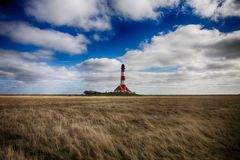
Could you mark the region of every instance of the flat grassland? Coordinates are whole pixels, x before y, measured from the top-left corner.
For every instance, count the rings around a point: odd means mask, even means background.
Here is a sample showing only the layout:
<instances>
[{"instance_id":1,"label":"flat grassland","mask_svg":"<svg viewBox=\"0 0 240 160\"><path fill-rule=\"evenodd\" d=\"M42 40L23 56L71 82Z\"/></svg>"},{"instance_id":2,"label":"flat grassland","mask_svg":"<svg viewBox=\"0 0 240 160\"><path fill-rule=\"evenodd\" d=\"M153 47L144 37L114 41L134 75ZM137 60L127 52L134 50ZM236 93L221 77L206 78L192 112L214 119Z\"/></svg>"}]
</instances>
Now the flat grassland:
<instances>
[{"instance_id":1,"label":"flat grassland","mask_svg":"<svg viewBox=\"0 0 240 160\"><path fill-rule=\"evenodd\" d=\"M240 159L240 96L151 96L129 97L83 97L45 96L0 96L0 160L75 160L79 159L86 160L159 160L180 160L184 159L188 160L192 159L205 160L223 160Z\"/></svg>"}]
</instances>

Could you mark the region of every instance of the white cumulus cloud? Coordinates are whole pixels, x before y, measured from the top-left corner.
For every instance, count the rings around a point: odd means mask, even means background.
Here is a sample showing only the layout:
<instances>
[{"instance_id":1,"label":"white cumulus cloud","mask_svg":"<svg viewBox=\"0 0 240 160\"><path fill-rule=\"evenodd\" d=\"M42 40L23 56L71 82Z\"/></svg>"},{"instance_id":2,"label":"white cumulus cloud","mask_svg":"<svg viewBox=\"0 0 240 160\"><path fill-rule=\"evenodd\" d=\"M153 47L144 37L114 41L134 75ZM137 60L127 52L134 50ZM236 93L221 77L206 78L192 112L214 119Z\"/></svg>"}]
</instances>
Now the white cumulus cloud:
<instances>
[{"instance_id":1,"label":"white cumulus cloud","mask_svg":"<svg viewBox=\"0 0 240 160\"><path fill-rule=\"evenodd\" d=\"M119 70L120 67L118 66L121 66L121 62L120 61L116 59L102 58L93 58L86 60L76 65L79 69L82 69L87 71L104 72L114 71Z\"/></svg>"},{"instance_id":2,"label":"white cumulus cloud","mask_svg":"<svg viewBox=\"0 0 240 160\"><path fill-rule=\"evenodd\" d=\"M22 56L27 59L32 60L41 60L39 61L44 60L50 60L54 59L54 53L53 51L45 50L36 50L38 51L30 52L25 52L21 53L23 54Z\"/></svg>"},{"instance_id":3,"label":"white cumulus cloud","mask_svg":"<svg viewBox=\"0 0 240 160\"><path fill-rule=\"evenodd\" d=\"M136 20L151 19L156 19L162 13L157 9L169 7L172 8L178 5L180 1L178 0L112 0L112 5L113 7L119 15L125 18Z\"/></svg>"},{"instance_id":4,"label":"white cumulus cloud","mask_svg":"<svg viewBox=\"0 0 240 160\"><path fill-rule=\"evenodd\" d=\"M185 26L181 26L176 29L176 31L165 34L161 33L160 35L155 36L151 39L150 43L143 43L143 49L131 50L127 52L124 56L120 57L120 59L129 65L133 69L144 69L149 68L164 67L183 66L193 64L204 65L209 62L214 61L225 59L236 58L240 58L239 52L240 36L240 32L236 31L231 33L222 33L215 29L211 30L204 29L199 25L189 25Z\"/></svg>"},{"instance_id":5,"label":"white cumulus cloud","mask_svg":"<svg viewBox=\"0 0 240 160\"><path fill-rule=\"evenodd\" d=\"M239 0L200 0L187 0L187 4L193 8L195 13L196 14L201 16L204 17L215 19L217 19L221 17L238 16L240 16L240 4Z\"/></svg>"},{"instance_id":6,"label":"white cumulus cloud","mask_svg":"<svg viewBox=\"0 0 240 160\"><path fill-rule=\"evenodd\" d=\"M26 10L27 14L36 17L37 20L47 22L56 25L64 25L78 27L87 30L95 29L96 30L107 30L111 29L111 25L109 15L109 9L105 0L49 0L30 0L26 6Z\"/></svg>"},{"instance_id":7,"label":"white cumulus cloud","mask_svg":"<svg viewBox=\"0 0 240 160\"><path fill-rule=\"evenodd\" d=\"M88 41L84 35L78 34L77 36L73 36L67 33L65 33L49 29L41 29L22 22L0 22L0 35L2 35L8 37L12 40L19 43L24 44L30 44L53 50L58 51L66 52L72 54L80 54L87 51L87 47L86 46L88 42Z\"/></svg>"}]
</instances>

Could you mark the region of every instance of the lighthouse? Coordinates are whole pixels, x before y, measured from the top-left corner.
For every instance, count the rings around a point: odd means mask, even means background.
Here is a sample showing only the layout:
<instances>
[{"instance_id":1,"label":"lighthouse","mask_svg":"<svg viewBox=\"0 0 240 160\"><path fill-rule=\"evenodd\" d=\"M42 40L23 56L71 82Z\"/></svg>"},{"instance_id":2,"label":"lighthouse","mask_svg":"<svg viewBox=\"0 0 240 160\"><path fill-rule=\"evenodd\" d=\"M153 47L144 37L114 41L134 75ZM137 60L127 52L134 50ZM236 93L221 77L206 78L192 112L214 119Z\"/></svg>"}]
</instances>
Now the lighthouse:
<instances>
[{"instance_id":1,"label":"lighthouse","mask_svg":"<svg viewBox=\"0 0 240 160\"><path fill-rule=\"evenodd\" d=\"M125 74L125 66L123 63L121 66L121 72L120 85L113 91L116 92L124 92L131 93L131 92L127 87L125 83L125 78L126 80L125 76L124 72Z\"/></svg>"}]
</instances>

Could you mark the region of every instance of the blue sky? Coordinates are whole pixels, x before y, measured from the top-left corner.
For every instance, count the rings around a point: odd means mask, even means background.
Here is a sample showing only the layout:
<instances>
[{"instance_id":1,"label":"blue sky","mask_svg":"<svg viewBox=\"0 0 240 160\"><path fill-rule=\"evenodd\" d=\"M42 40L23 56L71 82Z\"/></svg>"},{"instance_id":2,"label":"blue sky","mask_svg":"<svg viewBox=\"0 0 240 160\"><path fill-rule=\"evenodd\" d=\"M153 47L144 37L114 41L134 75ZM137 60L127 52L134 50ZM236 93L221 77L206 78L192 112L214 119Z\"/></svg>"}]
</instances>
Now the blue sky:
<instances>
[{"instance_id":1,"label":"blue sky","mask_svg":"<svg viewBox=\"0 0 240 160\"><path fill-rule=\"evenodd\" d=\"M141 94L234 94L240 92L240 72L240 52L240 3L236 0L137 0L130 1L126 0L74 0L70 1L64 0L3 0L0 4L0 93L74 93L81 93L85 90L112 91L119 84L119 70L121 63L125 63L127 67L127 84L130 89Z\"/></svg>"}]
</instances>

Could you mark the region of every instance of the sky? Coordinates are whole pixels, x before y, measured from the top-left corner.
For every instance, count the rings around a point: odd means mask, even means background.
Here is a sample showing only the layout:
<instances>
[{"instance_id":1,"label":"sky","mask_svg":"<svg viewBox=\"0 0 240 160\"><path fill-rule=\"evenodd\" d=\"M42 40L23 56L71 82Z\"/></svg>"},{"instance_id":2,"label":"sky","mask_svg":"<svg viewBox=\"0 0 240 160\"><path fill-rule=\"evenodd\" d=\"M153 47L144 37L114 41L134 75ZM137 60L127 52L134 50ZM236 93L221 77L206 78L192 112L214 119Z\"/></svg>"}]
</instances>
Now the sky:
<instances>
[{"instance_id":1,"label":"sky","mask_svg":"<svg viewBox=\"0 0 240 160\"><path fill-rule=\"evenodd\" d=\"M182 94L240 94L240 0L234 0L103 0L0 0L0 94L80 94L87 90L93 90L103 92L109 92L114 90L120 82L120 67L123 62L126 67L126 83L129 89L139 94L157 94L161 95Z\"/></svg>"}]
</instances>

